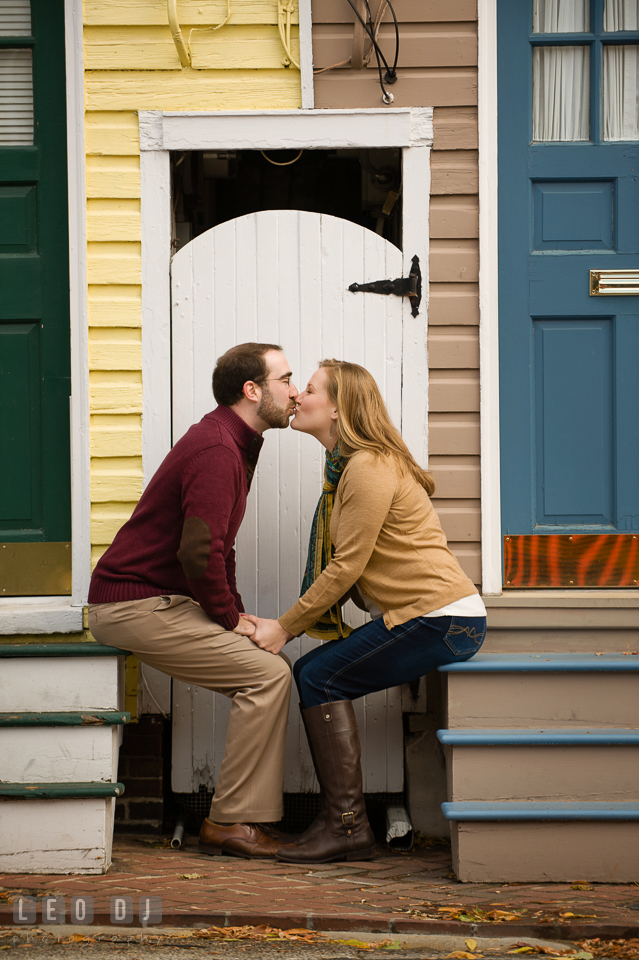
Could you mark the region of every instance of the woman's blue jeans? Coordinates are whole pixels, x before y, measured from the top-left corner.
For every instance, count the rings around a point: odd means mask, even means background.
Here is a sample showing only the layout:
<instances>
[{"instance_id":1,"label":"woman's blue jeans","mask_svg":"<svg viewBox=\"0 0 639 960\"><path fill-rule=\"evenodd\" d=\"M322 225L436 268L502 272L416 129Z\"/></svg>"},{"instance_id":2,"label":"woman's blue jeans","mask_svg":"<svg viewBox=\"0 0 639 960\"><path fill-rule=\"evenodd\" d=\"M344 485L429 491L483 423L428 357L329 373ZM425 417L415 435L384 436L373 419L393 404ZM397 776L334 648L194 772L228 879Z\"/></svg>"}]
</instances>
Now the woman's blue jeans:
<instances>
[{"instance_id":1,"label":"woman's blue jeans","mask_svg":"<svg viewBox=\"0 0 639 960\"><path fill-rule=\"evenodd\" d=\"M381 617L357 629L346 639L333 640L318 647L296 661L293 669L302 704L305 708L332 701L353 700L373 692L416 680L438 666L470 659L480 648L485 637L486 617L417 617L388 630Z\"/></svg>"}]
</instances>

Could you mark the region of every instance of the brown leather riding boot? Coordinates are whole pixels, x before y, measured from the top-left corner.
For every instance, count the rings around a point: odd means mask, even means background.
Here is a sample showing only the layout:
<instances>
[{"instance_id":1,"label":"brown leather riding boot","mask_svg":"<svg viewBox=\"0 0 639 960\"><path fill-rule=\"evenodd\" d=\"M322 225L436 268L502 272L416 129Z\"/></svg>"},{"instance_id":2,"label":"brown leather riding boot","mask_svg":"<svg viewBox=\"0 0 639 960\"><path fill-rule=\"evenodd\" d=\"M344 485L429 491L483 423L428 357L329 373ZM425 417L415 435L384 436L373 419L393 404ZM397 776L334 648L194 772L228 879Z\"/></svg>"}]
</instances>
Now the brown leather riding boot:
<instances>
[{"instance_id":1,"label":"brown leather riding boot","mask_svg":"<svg viewBox=\"0 0 639 960\"><path fill-rule=\"evenodd\" d=\"M298 845L304 844L318 835L325 827L328 817L328 806L326 801L326 797L319 770L317 764L312 740L308 728L303 704L300 701L300 713L306 733L312 760L320 788L320 810L312 822L303 833L296 837L293 842Z\"/></svg>"},{"instance_id":2,"label":"brown leather riding boot","mask_svg":"<svg viewBox=\"0 0 639 960\"><path fill-rule=\"evenodd\" d=\"M321 863L344 859L351 860L367 859L374 855L375 842L367 817L362 787L361 756L358 728L351 700L344 700L319 705L304 710L304 720L319 778L325 792L328 811L327 819L320 832L306 842L281 846L276 853L279 860L296 863Z\"/></svg>"}]
</instances>

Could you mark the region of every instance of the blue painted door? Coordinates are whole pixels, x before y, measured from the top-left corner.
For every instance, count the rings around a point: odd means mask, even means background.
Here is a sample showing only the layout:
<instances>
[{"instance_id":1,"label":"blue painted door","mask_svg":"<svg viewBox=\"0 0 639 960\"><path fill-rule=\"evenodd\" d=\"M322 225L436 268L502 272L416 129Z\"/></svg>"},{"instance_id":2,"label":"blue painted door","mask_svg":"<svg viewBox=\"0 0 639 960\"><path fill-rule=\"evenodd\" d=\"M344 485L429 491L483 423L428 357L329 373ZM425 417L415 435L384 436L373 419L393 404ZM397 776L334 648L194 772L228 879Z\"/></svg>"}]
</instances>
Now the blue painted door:
<instances>
[{"instance_id":1,"label":"blue painted door","mask_svg":"<svg viewBox=\"0 0 639 960\"><path fill-rule=\"evenodd\" d=\"M636 91L631 74L639 52L639 24L632 10L637 4L613 0L525 0L498 0L499 272L502 521L504 534L621 532L639 529L639 296L589 296L590 269L639 269L639 150Z\"/></svg>"}]
</instances>

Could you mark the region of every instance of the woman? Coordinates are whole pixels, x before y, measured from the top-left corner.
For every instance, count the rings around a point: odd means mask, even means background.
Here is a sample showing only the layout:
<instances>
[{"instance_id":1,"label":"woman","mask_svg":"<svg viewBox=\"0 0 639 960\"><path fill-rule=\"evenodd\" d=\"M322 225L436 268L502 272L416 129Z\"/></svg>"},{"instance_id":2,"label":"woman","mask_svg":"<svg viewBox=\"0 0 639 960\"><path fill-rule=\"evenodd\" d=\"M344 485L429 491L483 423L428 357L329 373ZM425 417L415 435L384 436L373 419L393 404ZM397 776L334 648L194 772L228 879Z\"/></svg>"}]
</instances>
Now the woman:
<instances>
[{"instance_id":1,"label":"woman","mask_svg":"<svg viewBox=\"0 0 639 960\"><path fill-rule=\"evenodd\" d=\"M352 700L378 690L415 680L439 665L470 659L484 641L486 612L480 596L451 553L430 500L435 487L432 478L416 463L390 419L372 374L357 364L328 360L322 362L297 400L292 428L315 436L326 448L326 479L312 527L307 566L299 601L277 621L247 616L246 632L259 647L277 654L290 639L303 633L330 640L298 660L294 667L302 714L318 779L325 798L325 810L296 843L279 848L277 857L288 862L326 862L338 859L365 859L374 853L374 839L367 819L363 795L359 739ZM340 607L349 595L375 618L355 631L343 623Z\"/></svg>"}]
</instances>

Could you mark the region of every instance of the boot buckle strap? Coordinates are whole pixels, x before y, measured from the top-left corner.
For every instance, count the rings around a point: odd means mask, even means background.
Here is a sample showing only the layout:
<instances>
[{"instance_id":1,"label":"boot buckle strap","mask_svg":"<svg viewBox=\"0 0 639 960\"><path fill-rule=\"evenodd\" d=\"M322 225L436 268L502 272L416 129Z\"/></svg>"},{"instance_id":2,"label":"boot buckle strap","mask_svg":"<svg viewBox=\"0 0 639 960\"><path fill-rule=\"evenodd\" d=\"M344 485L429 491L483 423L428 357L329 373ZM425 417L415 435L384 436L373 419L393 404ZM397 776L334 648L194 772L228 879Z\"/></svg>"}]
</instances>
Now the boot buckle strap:
<instances>
[{"instance_id":1,"label":"boot buckle strap","mask_svg":"<svg viewBox=\"0 0 639 960\"><path fill-rule=\"evenodd\" d=\"M341 814L342 823L346 827L353 827L355 824L355 815L353 811Z\"/></svg>"}]
</instances>

